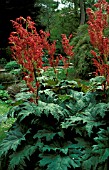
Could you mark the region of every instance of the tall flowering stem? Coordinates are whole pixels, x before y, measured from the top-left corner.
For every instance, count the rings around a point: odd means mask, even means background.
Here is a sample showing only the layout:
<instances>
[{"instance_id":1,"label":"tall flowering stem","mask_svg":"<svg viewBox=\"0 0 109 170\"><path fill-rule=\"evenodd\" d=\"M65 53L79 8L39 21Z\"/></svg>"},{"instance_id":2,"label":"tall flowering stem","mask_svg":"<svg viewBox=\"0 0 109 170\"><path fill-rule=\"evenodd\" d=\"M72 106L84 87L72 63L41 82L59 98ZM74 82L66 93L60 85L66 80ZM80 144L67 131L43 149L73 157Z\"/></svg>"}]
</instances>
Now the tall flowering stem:
<instances>
[{"instance_id":1,"label":"tall flowering stem","mask_svg":"<svg viewBox=\"0 0 109 170\"><path fill-rule=\"evenodd\" d=\"M27 19L20 17L15 20L17 21L12 21L13 27L15 28L15 32L11 32L9 39L9 43L11 44L12 55L13 57L17 62L23 66L24 70L24 80L26 81L27 85L32 93L34 93L35 97L33 98L35 98L34 102L38 104L38 92L39 84L38 77L43 66L42 56L44 55L43 49L48 47L48 45L47 38L49 37L49 33L46 33L42 31L41 30L39 35L36 30L35 24L31 19L30 17L27 17Z\"/></svg>"},{"instance_id":2,"label":"tall flowering stem","mask_svg":"<svg viewBox=\"0 0 109 170\"><path fill-rule=\"evenodd\" d=\"M15 30L14 32L11 32L9 39L9 43L12 45L10 46L12 53L12 57L21 65L22 65L24 73L24 79L26 82L27 86L28 86L30 91L34 94L33 103L34 101L37 105L38 103L38 90L40 85L39 78L38 80L40 73L41 75L41 69L45 69L43 66L44 63L43 62L42 58L44 54L44 51L48 51L49 59L49 63L51 67L53 67L56 77L57 75L57 69L56 69L58 65L60 60L63 60L64 64L64 68L68 67L69 66L67 60L65 60L65 58L60 55L57 55L55 58L56 46L56 41L53 41L53 43L51 43L48 41L48 37L51 35L47 32L45 32L42 30L41 29L39 34L36 29L35 24L30 17L27 17L26 19L22 17L18 17L14 22L13 20L11 21ZM69 40L65 37L67 36L63 35L62 38L63 47L66 54L70 56L70 57L73 56L72 47L73 49L73 47L69 45Z\"/></svg>"},{"instance_id":3,"label":"tall flowering stem","mask_svg":"<svg viewBox=\"0 0 109 170\"><path fill-rule=\"evenodd\" d=\"M56 78L55 76L56 80L58 79L57 76L57 66L59 65L59 61L60 59L58 55L55 57L56 47L56 41L53 42L53 43L48 46L48 55L50 56L49 59L49 63L52 68L53 68Z\"/></svg>"},{"instance_id":4,"label":"tall flowering stem","mask_svg":"<svg viewBox=\"0 0 109 170\"><path fill-rule=\"evenodd\" d=\"M70 40L72 37L72 35L71 35L67 38L65 34L62 34L62 43L63 49L65 53L67 56L68 57L62 57L62 60L64 65L64 69L66 69L66 78L68 75L68 68L72 59L73 59L74 54L73 49L74 48L71 44L70 46Z\"/></svg>"},{"instance_id":5,"label":"tall flowering stem","mask_svg":"<svg viewBox=\"0 0 109 170\"><path fill-rule=\"evenodd\" d=\"M109 86L109 66L108 62L109 56L109 38L105 36L105 29L109 28L109 4L105 1L107 0L98 0L98 1L94 6L96 9L96 11L94 11L90 8L87 8L87 13L89 18L88 23L89 27L88 28L89 35L90 37L90 41L93 46L95 49L96 50L92 50L91 53L94 57L93 59L93 63L96 68L96 75L104 76L106 79L106 83L105 85Z\"/></svg>"},{"instance_id":6,"label":"tall flowering stem","mask_svg":"<svg viewBox=\"0 0 109 170\"><path fill-rule=\"evenodd\" d=\"M48 53L50 57L49 60L50 66L53 67L54 72L56 76L56 80L57 79L57 75L58 71L57 70L57 66L59 65L59 61L62 60L63 62L64 67L63 67L66 71L66 78L68 75L68 68L70 64L70 62L74 55L73 51L73 47L74 46L70 45L70 40L72 36L71 34L68 38L67 38L65 34L62 34L62 46L64 51L67 56L68 57L64 57L60 54L56 56L55 57L56 47L56 41L55 41L51 44L48 45Z\"/></svg>"}]
</instances>

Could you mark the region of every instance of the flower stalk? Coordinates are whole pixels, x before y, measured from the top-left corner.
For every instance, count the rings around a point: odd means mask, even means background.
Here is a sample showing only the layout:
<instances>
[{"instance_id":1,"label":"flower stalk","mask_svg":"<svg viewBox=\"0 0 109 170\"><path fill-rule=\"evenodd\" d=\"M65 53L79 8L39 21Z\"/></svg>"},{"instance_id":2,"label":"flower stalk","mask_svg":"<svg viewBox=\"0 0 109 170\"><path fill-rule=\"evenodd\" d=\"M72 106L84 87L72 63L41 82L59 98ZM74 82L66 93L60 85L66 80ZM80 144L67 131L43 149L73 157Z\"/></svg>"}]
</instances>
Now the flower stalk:
<instances>
[{"instance_id":1,"label":"flower stalk","mask_svg":"<svg viewBox=\"0 0 109 170\"><path fill-rule=\"evenodd\" d=\"M48 51L50 68L51 67L52 67L54 71L56 80L58 79L57 74L57 66L59 65L59 61L62 60L64 64L64 69L68 68L69 64L68 60L63 57L64 56L58 55L55 58L56 46L56 41L53 41L53 43L51 43L47 40L50 35L48 32L45 32L42 30L41 29L39 34L36 29L35 24L30 17L27 17L26 19L22 17L18 17L14 22L13 20L11 21L16 31L15 32L11 32L9 39L10 46L12 53L12 57L21 65L22 65L24 73L24 77L23 79L25 80L30 92L34 94L34 100L33 98L34 103L38 104L38 92L40 84L39 79L38 80L40 73L41 75L41 69L43 69L44 70L42 57L45 55L44 50ZM72 56L73 56L73 54L72 49L74 47L69 45L69 40L63 33L62 37L62 41L64 50L67 55Z\"/></svg>"}]
</instances>

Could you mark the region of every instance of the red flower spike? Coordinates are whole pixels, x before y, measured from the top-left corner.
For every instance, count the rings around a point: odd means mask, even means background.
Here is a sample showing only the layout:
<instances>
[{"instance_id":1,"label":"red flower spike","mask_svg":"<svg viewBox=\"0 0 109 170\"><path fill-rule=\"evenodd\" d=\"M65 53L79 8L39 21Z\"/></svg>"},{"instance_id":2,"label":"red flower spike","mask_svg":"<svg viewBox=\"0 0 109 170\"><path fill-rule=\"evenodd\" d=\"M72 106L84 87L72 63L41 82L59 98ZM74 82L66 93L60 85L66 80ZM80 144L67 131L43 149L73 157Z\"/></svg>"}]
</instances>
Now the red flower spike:
<instances>
[{"instance_id":1,"label":"red flower spike","mask_svg":"<svg viewBox=\"0 0 109 170\"><path fill-rule=\"evenodd\" d=\"M108 63L109 49L109 38L107 37L105 37L104 32L107 27L109 27L108 20L109 8L109 4L105 1L107 0L97 0L99 1L95 4L94 5L97 10L95 11L91 10L93 9L88 8L86 11L89 17L88 26L89 24L88 30L90 38L90 41L94 48L98 49L98 52L99 56L95 51L91 51L91 54L94 56L93 61L94 66L97 68L96 71L96 75L100 75L105 77L107 81L107 85L109 85L109 79L108 81L109 75L109 67Z\"/></svg>"},{"instance_id":2,"label":"red flower spike","mask_svg":"<svg viewBox=\"0 0 109 170\"><path fill-rule=\"evenodd\" d=\"M36 29L35 24L29 16L26 19L21 16L22 17L17 18L16 21L11 21L15 30L13 33L12 31L9 38L9 42L12 53L12 57L20 64L21 64L25 71L24 72L24 78L22 78L26 81L27 85L32 93L34 93L36 97L36 99L35 103L37 103L38 98L37 94L39 86L40 85L37 79L40 73L40 71L43 67L43 62L42 58L44 54L44 50L47 50L49 55L49 60L50 66L54 68L54 69L56 73L56 67L58 66L59 62L59 60L63 60L65 68L69 66L69 60L65 59L60 55L55 57L56 47L56 41L50 44L48 40L47 40L50 35L50 33L49 32L45 32L42 30L41 29L39 34ZM69 57L73 57L74 54L72 50L73 48L73 46L69 45L69 40L70 40L72 36L71 34L67 40L67 38L64 34L62 35L63 41L62 39L63 47L65 52Z\"/></svg>"}]
</instances>

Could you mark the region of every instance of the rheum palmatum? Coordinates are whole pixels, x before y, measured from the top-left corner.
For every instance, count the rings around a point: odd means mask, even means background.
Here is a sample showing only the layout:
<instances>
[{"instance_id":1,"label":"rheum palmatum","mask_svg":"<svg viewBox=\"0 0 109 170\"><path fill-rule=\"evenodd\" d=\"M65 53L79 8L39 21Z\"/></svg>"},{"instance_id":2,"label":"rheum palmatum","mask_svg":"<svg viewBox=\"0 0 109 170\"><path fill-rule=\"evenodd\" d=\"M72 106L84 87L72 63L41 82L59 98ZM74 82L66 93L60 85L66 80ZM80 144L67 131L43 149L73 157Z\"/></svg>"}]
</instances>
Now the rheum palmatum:
<instances>
[{"instance_id":1,"label":"rheum palmatum","mask_svg":"<svg viewBox=\"0 0 109 170\"><path fill-rule=\"evenodd\" d=\"M41 70L46 68L43 68L43 64L42 58L44 54L44 50L47 50L48 52L49 58L49 62L50 66L54 68L55 74L56 72L56 67L58 66L59 62L59 60L63 60L64 62L64 67L66 64L68 62L63 59L65 58L60 55L57 55L57 57L54 57L56 49L56 42L50 43L47 40L50 35L48 32L43 32L45 31L40 30L39 34L36 29L35 24L31 19L32 18L28 17L26 19L22 17L20 17L15 20L17 21L11 21L15 30L15 32L11 32L9 39L9 43L11 44L11 49L13 58L20 64L23 66L24 74L24 80L26 81L27 85L32 93L34 94L34 101L37 105L38 103L38 89L40 84L39 83L38 77L39 77ZM71 51L73 47L69 45L69 41L67 41L67 38L63 36L63 41L66 39L67 42L65 52L66 53L71 56L72 56L73 52L72 54ZM69 54L68 52L69 50Z\"/></svg>"},{"instance_id":2,"label":"rheum palmatum","mask_svg":"<svg viewBox=\"0 0 109 170\"><path fill-rule=\"evenodd\" d=\"M98 0L98 1L94 6L96 10L94 11L90 8L87 9L87 13L89 18L88 23L88 30L90 38L90 41L93 46L95 50L92 50L91 53L94 56L93 61L94 66L97 68L96 71L96 75L104 76L106 79L106 84L109 85L109 66L108 62L109 58L109 38L105 36L105 31L108 27L109 29L109 4L104 0Z\"/></svg>"},{"instance_id":3,"label":"rheum palmatum","mask_svg":"<svg viewBox=\"0 0 109 170\"><path fill-rule=\"evenodd\" d=\"M62 57L63 65L64 63L64 68L66 71L65 75L66 73L66 78L68 75L68 68L72 59L73 59L74 54L73 49L74 48L71 44L70 46L70 40L72 37L72 35L71 35L67 38L65 34L60 35L62 36L62 45L63 49L67 56L68 57Z\"/></svg>"},{"instance_id":4,"label":"rheum palmatum","mask_svg":"<svg viewBox=\"0 0 109 170\"><path fill-rule=\"evenodd\" d=\"M27 17L27 19L25 19L23 17L17 18L16 21L12 21L13 27L15 28L15 32L11 32L9 39L9 43L11 44L12 55L15 60L24 67L24 76L25 74L24 80L26 81L28 88L29 86L30 91L34 93L35 102L37 103L38 101L38 86L39 88L38 75L40 74L40 70L43 66L42 57L44 53L43 54L43 50L45 47L46 49L48 45L47 38L49 37L49 33L44 33L46 32L41 31L40 36L37 32L35 27L35 23L33 22L32 21L30 17Z\"/></svg>"}]
</instances>

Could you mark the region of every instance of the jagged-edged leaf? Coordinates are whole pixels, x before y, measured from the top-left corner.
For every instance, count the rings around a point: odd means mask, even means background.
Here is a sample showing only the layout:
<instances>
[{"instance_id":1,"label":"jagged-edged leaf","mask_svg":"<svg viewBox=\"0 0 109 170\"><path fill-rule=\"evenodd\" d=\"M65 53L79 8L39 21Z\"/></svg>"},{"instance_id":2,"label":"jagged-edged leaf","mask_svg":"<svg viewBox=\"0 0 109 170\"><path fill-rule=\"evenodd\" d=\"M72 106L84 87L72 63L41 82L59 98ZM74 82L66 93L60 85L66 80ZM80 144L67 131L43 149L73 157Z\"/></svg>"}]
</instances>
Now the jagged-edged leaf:
<instances>
[{"instance_id":1,"label":"jagged-edged leaf","mask_svg":"<svg viewBox=\"0 0 109 170\"><path fill-rule=\"evenodd\" d=\"M20 145L21 145L21 141L24 140L25 140L25 138L23 134L19 131L18 130L17 128L16 130L8 132L6 137L3 141L0 146L0 156L4 154L6 155L11 148L13 151L17 151L16 150L19 144Z\"/></svg>"},{"instance_id":2,"label":"jagged-edged leaf","mask_svg":"<svg viewBox=\"0 0 109 170\"><path fill-rule=\"evenodd\" d=\"M81 150L77 144L73 144L72 142L68 141L62 143L60 142L55 142L51 144L47 145L44 145L42 149L42 152L46 152L47 150L47 152L54 151L56 153L61 153L65 155L66 155L70 152L73 156L74 158L78 158L79 155L79 158L81 154L80 150ZM78 147L78 151L77 149Z\"/></svg>"},{"instance_id":3,"label":"jagged-edged leaf","mask_svg":"<svg viewBox=\"0 0 109 170\"><path fill-rule=\"evenodd\" d=\"M24 167L26 167L26 164L24 158L26 158L22 156L22 153L19 158L18 154L17 152L17 159L15 153L14 155L12 155L16 157L11 158L10 165L9 163L8 170L15 170L16 166L18 165L20 170L24 170ZM20 164L19 165L19 163L20 163Z\"/></svg>"},{"instance_id":4,"label":"jagged-edged leaf","mask_svg":"<svg viewBox=\"0 0 109 170\"><path fill-rule=\"evenodd\" d=\"M86 107L87 106L89 105L82 100L84 99L81 99L77 101L77 103L76 107L78 108L78 111L80 111Z\"/></svg>"},{"instance_id":5,"label":"jagged-edged leaf","mask_svg":"<svg viewBox=\"0 0 109 170\"><path fill-rule=\"evenodd\" d=\"M89 92L88 91L85 95L84 94L82 98L83 100L83 101L87 103L91 103L96 104L95 93Z\"/></svg>"},{"instance_id":6,"label":"jagged-edged leaf","mask_svg":"<svg viewBox=\"0 0 109 170\"><path fill-rule=\"evenodd\" d=\"M89 142L85 140L85 139L81 137L77 137L76 139L75 137L75 141L77 141L76 147L77 146L79 148L85 148L92 149L91 146L90 140Z\"/></svg>"},{"instance_id":7,"label":"jagged-edged leaf","mask_svg":"<svg viewBox=\"0 0 109 170\"><path fill-rule=\"evenodd\" d=\"M29 92L21 92L15 95L16 101L22 100L25 101L29 99L33 96L33 94Z\"/></svg>"},{"instance_id":8,"label":"jagged-edged leaf","mask_svg":"<svg viewBox=\"0 0 109 170\"><path fill-rule=\"evenodd\" d=\"M38 116L39 114L40 116L43 111L44 107L46 104L47 103L41 102L40 101L38 106L33 103L28 102L24 102L24 103L18 106L14 106L8 113L9 118L11 116L12 117L16 117L17 114L18 119L19 117L20 122L31 114L34 114Z\"/></svg>"},{"instance_id":9,"label":"jagged-edged leaf","mask_svg":"<svg viewBox=\"0 0 109 170\"><path fill-rule=\"evenodd\" d=\"M86 110L92 102L93 106L94 105L96 104L95 97L96 96L92 93L88 92L79 99L77 101L76 107L78 108L78 112L80 112L82 110L83 112L83 109Z\"/></svg>"},{"instance_id":10,"label":"jagged-edged leaf","mask_svg":"<svg viewBox=\"0 0 109 170\"><path fill-rule=\"evenodd\" d=\"M56 146L55 144L50 144L52 145L44 145L42 149L43 151L43 152L47 151L51 152L49 151L56 151L54 152L58 151L56 152L61 152L65 154L65 156L68 152L68 148L69 150L68 146L65 146L61 148L60 146Z\"/></svg>"},{"instance_id":11,"label":"jagged-edged leaf","mask_svg":"<svg viewBox=\"0 0 109 170\"><path fill-rule=\"evenodd\" d=\"M94 139L97 143L97 145L93 145L93 152L99 155L99 162L101 162L101 163L106 161L109 157L109 128L108 126L106 130L104 129L100 129L100 131L98 133L98 137L95 137Z\"/></svg>"},{"instance_id":12,"label":"jagged-edged leaf","mask_svg":"<svg viewBox=\"0 0 109 170\"><path fill-rule=\"evenodd\" d=\"M43 129L44 130L40 130L32 137L35 138L41 138L45 137L47 142L48 141L49 141L53 139L56 134L56 133L53 132L49 130Z\"/></svg>"},{"instance_id":13,"label":"jagged-edged leaf","mask_svg":"<svg viewBox=\"0 0 109 170\"><path fill-rule=\"evenodd\" d=\"M46 139L46 141L50 141L53 140L54 136L57 135L63 138L64 136L64 132L62 132L64 131L54 132L50 130L42 129L44 130L38 130L38 132L32 137L35 138L40 138L38 139L45 137Z\"/></svg>"},{"instance_id":14,"label":"jagged-edged leaf","mask_svg":"<svg viewBox=\"0 0 109 170\"><path fill-rule=\"evenodd\" d=\"M93 132L93 127L98 127L96 126L100 127L98 126L103 125L103 122L102 121L98 121L93 117L92 116L89 112L85 112L83 115L83 123L85 123L85 128L88 133L89 137L90 137L90 136Z\"/></svg>"},{"instance_id":15,"label":"jagged-edged leaf","mask_svg":"<svg viewBox=\"0 0 109 170\"><path fill-rule=\"evenodd\" d=\"M90 138L90 136L93 132L93 127L96 127L104 124L103 121L98 121L97 122L96 117L92 117L92 115L91 115L92 113L89 113L92 111L87 109L83 112L80 113L82 114L78 113L75 115L77 116L73 115L75 116L70 116L68 119L67 117L63 123L62 121L62 128L67 128L75 125L76 133L79 133L81 136L82 130L84 127L85 132L86 130L89 136ZM78 123L80 124L81 122L81 127L79 127L77 123Z\"/></svg>"},{"instance_id":16,"label":"jagged-edged leaf","mask_svg":"<svg viewBox=\"0 0 109 170\"><path fill-rule=\"evenodd\" d=\"M82 167L84 170L91 170L93 166L93 170L97 170L98 161L98 157L92 156L93 157L89 157L87 160L83 160Z\"/></svg>"},{"instance_id":17,"label":"jagged-edged leaf","mask_svg":"<svg viewBox=\"0 0 109 170\"><path fill-rule=\"evenodd\" d=\"M72 110L76 110L75 109L74 107L75 107L73 103L69 102L70 103L66 104L66 108L72 111Z\"/></svg>"},{"instance_id":18,"label":"jagged-edged leaf","mask_svg":"<svg viewBox=\"0 0 109 170\"><path fill-rule=\"evenodd\" d=\"M62 80L55 86L62 88L73 87L71 88L78 87L78 85L77 81L71 80Z\"/></svg>"},{"instance_id":19,"label":"jagged-edged leaf","mask_svg":"<svg viewBox=\"0 0 109 170\"><path fill-rule=\"evenodd\" d=\"M71 128L76 130L76 134L80 134L81 136L83 135L84 127L81 126L82 125L82 122L81 121L83 120L80 117L79 118L78 117L76 118L75 116L73 121L71 120L71 122L68 120L68 121L62 122L61 126L62 125L62 127L63 129L68 129L68 128ZM74 121L74 122L73 122ZM78 125L79 124L79 125Z\"/></svg>"},{"instance_id":20,"label":"jagged-edged leaf","mask_svg":"<svg viewBox=\"0 0 109 170\"><path fill-rule=\"evenodd\" d=\"M35 106L37 106L33 103L29 102L24 102L24 103L20 105L21 111L22 109L27 110L33 112L35 111Z\"/></svg>"},{"instance_id":21,"label":"jagged-edged leaf","mask_svg":"<svg viewBox=\"0 0 109 170\"><path fill-rule=\"evenodd\" d=\"M71 90L69 97L70 96L69 102L65 103L66 109L69 110L69 108L72 114L76 114L77 112L80 113L84 111L90 107L93 107L96 103L95 99L95 95L90 93L91 92L87 92L85 95L84 93Z\"/></svg>"},{"instance_id":22,"label":"jagged-edged leaf","mask_svg":"<svg viewBox=\"0 0 109 170\"><path fill-rule=\"evenodd\" d=\"M102 83L106 81L106 78L103 76L97 76L95 77L90 79L90 84L94 86L95 85L102 85Z\"/></svg>"},{"instance_id":23,"label":"jagged-edged leaf","mask_svg":"<svg viewBox=\"0 0 109 170\"><path fill-rule=\"evenodd\" d=\"M53 115L53 117L59 121L59 120L61 117L65 117L65 115L67 115L65 111L62 107L57 104L51 103L47 103L45 107L44 108L44 112L46 115L47 117L49 114Z\"/></svg>"},{"instance_id":24,"label":"jagged-edged leaf","mask_svg":"<svg viewBox=\"0 0 109 170\"><path fill-rule=\"evenodd\" d=\"M62 122L62 128L66 128L70 127L75 123L80 122L78 121L84 120L80 117L76 116L70 116L70 117L65 119L65 122Z\"/></svg>"},{"instance_id":25,"label":"jagged-edged leaf","mask_svg":"<svg viewBox=\"0 0 109 170\"><path fill-rule=\"evenodd\" d=\"M24 169L24 166L26 166L25 161L25 159L28 159L29 161L29 157L35 152L36 148L36 146L28 145L26 145L23 149L17 152L14 152L11 156L10 154L10 159L9 168L7 169L12 170L16 169L15 168L15 166L19 166L19 169Z\"/></svg>"},{"instance_id":26,"label":"jagged-edged leaf","mask_svg":"<svg viewBox=\"0 0 109 170\"><path fill-rule=\"evenodd\" d=\"M63 102L67 100L69 100L73 97L71 95L63 94L64 95L60 94L58 96L61 101ZM74 98L74 100L75 100L75 99Z\"/></svg>"},{"instance_id":27,"label":"jagged-edged leaf","mask_svg":"<svg viewBox=\"0 0 109 170\"><path fill-rule=\"evenodd\" d=\"M22 115L26 116L27 112L25 111L28 111L28 116L30 112L31 113L34 113L35 112L35 108L33 103L27 102L25 102L17 106L12 107L9 111L8 113L8 117L16 117L20 115ZM21 112L26 112L26 114L25 115Z\"/></svg>"},{"instance_id":28,"label":"jagged-edged leaf","mask_svg":"<svg viewBox=\"0 0 109 170\"><path fill-rule=\"evenodd\" d=\"M5 115L0 115L0 125L2 122L6 122L7 118L7 114L3 114Z\"/></svg>"},{"instance_id":29,"label":"jagged-edged leaf","mask_svg":"<svg viewBox=\"0 0 109 170\"><path fill-rule=\"evenodd\" d=\"M43 152L47 151L51 152L49 151L56 151L54 152L59 151L61 152L61 149L63 149L63 147L61 147L59 142L53 142L53 143L48 145L44 145L42 149ZM68 151L68 146L67 148L67 153ZM65 149L66 149L66 148L65 147Z\"/></svg>"},{"instance_id":30,"label":"jagged-edged leaf","mask_svg":"<svg viewBox=\"0 0 109 170\"><path fill-rule=\"evenodd\" d=\"M50 169L57 170L68 170L68 168L73 168L80 167L80 162L79 160L75 160L72 156L68 156L62 157L60 154L56 155L52 155L48 154L50 155L45 154L47 155L40 154L39 157L43 159L40 160L40 166L44 167L45 166L47 165L47 170L52 170Z\"/></svg>"},{"instance_id":31,"label":"jagged-edged leaf","mask_svg":"<svg viewBox=\"0 0 109 170\"><path fill-rule=\"evenodd\" d=\"M108 147L109 139L109 127L106 128L108 129L102 129L100 128L99 132L98 130L98 137L95 137L94 139L99 145L100 146L100 144L103 148L103 146ZM94 146L96 146L95 144ZM100 148L101 147L99 147L99 148Z\"/></svg>"},{"instance_id":32,"label":"jagged-edged leaf","mask_svg":"<svg viewBox=\"0 0 109 170\"><path fill-rule=\"evenodd\" d=\"M63 130L59 131L56 133L60 136L59 137L65 138L64 137L65 134Z\"/></svg>"},{"instance_id":33,"label":"jagged-edged leaf","mask_svg":"<svg viewBox=\"0 0 109 170\"><path fill-rule=\"evenodd\" d=\"M42 101L46 101L46 103L50 103L53 102L53 104L56 100L57 102L57 97L56 92L55 94L52 90L48 89L45 89L47 90L40 90L39 92L40 100Z\"/></svg>"},{"instance_id":34,"label":"jagged-edged leaf","mask_svg":"<svg viewBox=\"0 0 109 170\"><path fill-rule=\"evenodd\" d=\"M103 164L99 164L99 168L98 166L97 170L108 170L109 167L107 162ZM95 169L94 168L94 170L95 170Z\"/></svg>"},{"instance_id":35,"label":"jagged-edged leaf","mask_svg":"<svg viewBox=\"0 0 109 170\"><path fill-rule=\"evenodd\" d=\"M74 90L71 90L70 93L70 95L76 99L77 100L81 99L83 97L84 93L83 92L79 92Z\"/></svg>"},{"instance_id":36,"label":"jagged-edged leaf","mask_svg":"<svg viewBox=\"0 0 109 170\"><path fill-rule=\"evenodd\" d=\"M8 111L7 116L7 117L16 118L20 110L20 107L19 106L15 106L13 107Z\"/></svg>"},{"instance_id":37,"label":"jagged-edged leaf","mask_svg":"<svg viewBox=\"0 0 109 170\"><path fill-rule=\"evenodd\" d=\"M32 110L26 110L22 109L19 113L20 118L20 122L30 115L31 114L33 114Z\"/></svg>"},{"instance_id":38,"label":"jagged-edged leaf","mask_svg":"<svg viewBox=\"0 0 109 170\"><path fill-rule=\"evenodd\" d=\"M108 148L104 149L104 151L103 156L102 154L100 158L99 159L100 164L101 163L106 161L107 159L108 161L109 155L109 148Z\"/></svg>"},{"instance_id":39,"label":"jagged-edged leaf","mask_svg":"<svg viewBox=\"0 0 109 170\"><path fill-rule=\"evenodd\" d=\"M105 113L109 108L108 104L106 103L99 103L97 104L96 105L96 106L92 108L92 110L91 114L94 116L99 116L100 118L100 115L103 119L105 115Z\"/></svg>"}]
</instances>

